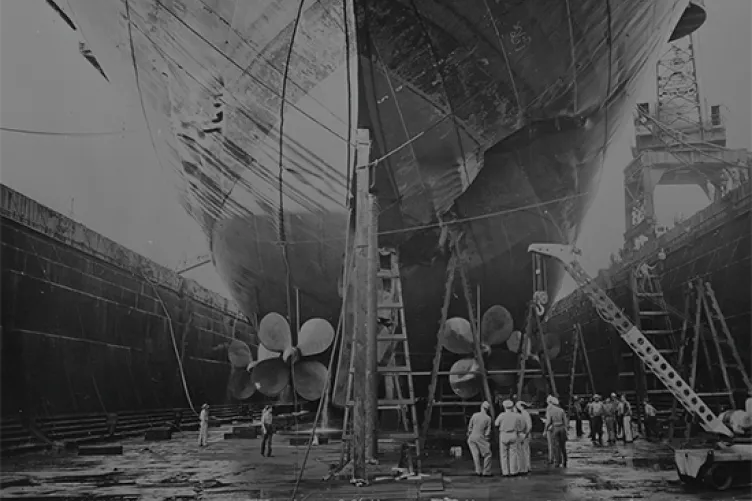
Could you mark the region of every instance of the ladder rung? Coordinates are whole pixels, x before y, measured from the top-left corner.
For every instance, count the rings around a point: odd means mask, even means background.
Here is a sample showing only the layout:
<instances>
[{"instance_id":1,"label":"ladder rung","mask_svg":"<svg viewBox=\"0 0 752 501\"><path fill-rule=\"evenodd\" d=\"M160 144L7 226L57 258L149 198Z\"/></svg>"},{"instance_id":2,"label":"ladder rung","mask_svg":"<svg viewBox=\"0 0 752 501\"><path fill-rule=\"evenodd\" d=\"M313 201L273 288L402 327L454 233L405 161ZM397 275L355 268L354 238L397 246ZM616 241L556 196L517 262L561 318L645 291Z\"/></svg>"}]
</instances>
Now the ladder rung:
<instances>
[{"instance_id":1,"label":"ladder rung","mask_svg":"<svg viewBox=\"0 0 752 501\"><path fill-rule=\"evenodd\" d=\"M641 311L640 314L642 316L668 316L669 314L668 312L664 311Z\"/></svg>"},{"instance_id":2,"label":"ladder rung","mask_svg":"<svg viewBox=\"0 0 752 501\"><path fill-rule=\"evenodd\" d=\"M384 303L379 303L377 307L380 309L400 309L404 308L402 303L392 302L382 302Z\"/></svg>"},{"instance_id":3,"label":"ladder rung","mask_svg":"<svg viewBox=\"0 0 752 501\"><path fill-rule=\"evenodd\" d=\"M466 415L465 412L451 411L443 411L441 412L442 416L464 416Z\"/></svg>"},{"instance_id":4,"label":"ladder rung","mask_svg":"<svg viewBox=\"0 0 752 501\"><path fill-rule=\"evenodd\" d=\"M659 329L657 330L642 330L643 334L648 335L658 335L669 334L673 334L674 330Z\"/></svg>"},{"instance_id":5,"label":"ladder rung","mask_svg":"<svg viewBox=\"0 0 752 501\"><path fill-rule=\"evenodd\" d=\"M388 341L407 340L407 336L404 334L392 334L388 335L381 335L377 337L377 341Z\"/></svg>"},{"instance_id":6,"label":"ladder rung","mask_svg":"<svg viewBox=\"0 0 752 501\"><path fill-rule=\"evenodd\" d=\"M410 367L405 366L399 367L391 367L385 366L387 367L378 367L377 369L379 373L403 374L409 374L411 371Z\"/></svg>"},{"instance_id":7,"label":"ladder rung","mask_svg":"<svg viewBox=\"0 0 752 501\"><path fill-rule=\"evenodd\" d=\"M433 402L433 406L443 407L444 406L480 406L483 402L479 401L475 402L466 401L444 402L438 401L440 402Z\"/></svg>"},{"instance_id":8,"label":"ladder rung","mask_svg":"<svg viewBox=\"0 0 752 501\"><path fill-rule=\"evenodd\" d=\"M658 297L663 295L662 293L654 292L638 292L635 294L639 297Z\"/></svg>"},{"instance_id":9,"label":"ladder rung","mask_svg":"<svg viewBox=\"0 0 752 501\"><path fill-rule=\"evenodd\" d=\"M619 377L634 377L636 373L632 372L620 372L619 375Z\"/></svg>"},{"instance_id":10,"label":"ladder rung","mask_svg":"<svg viewBox=\"0 0 752 501\"><path fill-rule=\"evenodd\" d=\"M728 391L724 392L704 392L698 393L696 394L700 397L708 397L723 396L727 396L732 394L732 392Z\"/></svg>"},{"instance_id":11,"label":"ladder rung","mask_svg":"<svg viewBox=\"0 0 752 501\"><path fill-rule=\"evenodd\" d=\"M399 273L396 273L391 270L387 269L382 269L381 271L377 272L377 277L380 278L399 278Z\"/></svg>"},{"instance_id":12,"label":"ladder rung","mask_svg":"<svg viewBox=\"0 0 752 501\"><path fill-rule=\"evenodd\" d=\"M391 408L396 407L398 408L405 405L414 405L415 403L413 399L380 399L378 402L379 410L383 407L387 407Z\"/></svg>"}]
</instances>

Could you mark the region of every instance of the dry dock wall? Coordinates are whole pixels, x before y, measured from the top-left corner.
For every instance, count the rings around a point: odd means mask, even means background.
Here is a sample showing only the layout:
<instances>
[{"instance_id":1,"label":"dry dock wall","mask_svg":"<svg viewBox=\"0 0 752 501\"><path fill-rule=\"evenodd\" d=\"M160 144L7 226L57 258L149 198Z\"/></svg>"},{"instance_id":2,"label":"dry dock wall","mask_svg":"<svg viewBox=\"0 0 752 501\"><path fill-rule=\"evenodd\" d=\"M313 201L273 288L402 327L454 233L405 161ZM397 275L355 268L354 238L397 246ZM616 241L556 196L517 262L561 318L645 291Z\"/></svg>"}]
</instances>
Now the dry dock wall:
<instances>
[{"instance_id":1,"label":"dry dock wall","mask_svg":"<svg viewBox=\"0 0 752 501\"><path fill-rule=\"evenodd\" d=\"M629 274L636 264L648 259L655 263L658 250L662 247L667 254L660 280L668 306L684 316L684 286L691 278L699 276L712 285L722 311L748 371L752 370L752 330L750 314L750 294L752 271L750 263L752 190L745 185L691 217L623 262L601 272L596 280L614 302L633 319L632 293L629 287ZM577 321L581 324L593 371L597 391L601 393L619 390L618 375L623 342L612 327L600 318L589 300L578 290L554 305L544 325L544 332L561 335L562 349L554 364L555 372L569 373L573 345L572 328ZM681 334L682 319L675 315L671 319L677 342ZM559 392L568 393L569 379L557 381ZM575 392L582 392L586 378L578 378Z\"/></svg>"},{"instance_id":2,"label":"dry dock wall","mask_svg":"<svg viewBox=\"0 0 752 501\"><path fill-rule=\"evenodd\" d=\"M0 184L2 297L1 311L2 413L5 417L23 410L26 415L55 415L73 413L183 407L187 405L176 357L181 357L193 404L226 402L229 367L224 349L214 349L234 336L247 342L254 342L253 329L238 310L224 298L139 255L7 187Z\"/></svg>"}]
</instances>

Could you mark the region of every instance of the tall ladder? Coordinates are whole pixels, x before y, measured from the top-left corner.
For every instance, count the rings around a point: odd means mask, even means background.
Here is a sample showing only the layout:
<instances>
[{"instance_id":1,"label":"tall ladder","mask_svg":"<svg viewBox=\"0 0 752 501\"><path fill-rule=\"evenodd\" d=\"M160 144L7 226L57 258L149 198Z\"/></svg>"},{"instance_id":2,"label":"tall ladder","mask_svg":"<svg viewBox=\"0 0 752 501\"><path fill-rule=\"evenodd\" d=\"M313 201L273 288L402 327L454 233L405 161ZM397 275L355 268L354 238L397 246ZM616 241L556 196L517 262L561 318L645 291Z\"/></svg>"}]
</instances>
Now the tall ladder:
<instances>
[{"instance_id":1,"label":"tall ladder","mask_svg":"<svg viewBox=\"0 0 752 501\"><path fill-rule=\"evenodd\" d=\"M572 416L574 402L575 396L584 396L575 394L575 379L582 374L577 373L578 369L578 358L581 352L581 357L584 362L585 373L588 377L589 386L586 390L585 394L589 395L595 392L595 384L585 343L580 323L576 323L574 327L574 346L570 371L569 380L568 405L568 415Z\"/></svg>"},{"instance_id":2,"label":"tall ladder","mask_svg":"<svg viewBox=\"0 0 752 501\"><path fill-rule=\"evenodd\" d=\"M673 365L678 361L678 348L671 322L670 315L661 286L659 277L646 262L635 268L630 275L630 286L632 294L635 325L656 348L661 355ZM623 370L619 373L621 389L636 412L638 418L642 423L643 403L646 397L656 409L658 415L665 419L675 415L678 403L665 386L652 372L646 371L643 364L628 346L623 345L621 354L624 365L632 370Z\"/></svg>"},{"instance_id":3,"label":"tall ladder","mask_svg":"<svg viewBox=\"0 0 752 501\"><path fill-rule=\"evenodd\" d=\"M384 377L384 398L378 397L378 411L390 410L399 412L406 433L402 435L391 434L393 438L400 439L408 442L416 458L417 471L421 471L421 450L414 388L399 266L399 259L397 251L391 248L379 249L379 268L376 274L379 280L378 309L380 328L377 338L380 353L385 342L390 344L385 350L386 360L379 361L378 373ZM342 449L340 462L342 467L349 459L352 430L351 410L353 403L354 350L351 350L346 396L347 403L343 422ZM408 393L406 399L402 391L405 385Z\"/></svg>"},{"instance_id":4,"label":"tall ladder","mask_svg":"<svg viewBox=\"0 0 752 501\"><path fill-rule=\"evenodd\" d=\"M540 319L545 311L544 306L548 301L547 292L547 278L546 267L540 254L532 254L532 270L533 298L528 307L528 314L526 324L526 328L521 335L518 354L517 398L521 399L526 374L541 372L527 369L527 352L525 344L528 338L532 344L533 336L537 338L543 354L542 375L548 378L551 392L555 397L559 397L555 378L543 333L543 329Z\"/></svg>"},{"instance_id":5,"label":"tall ladder","mask_svg":"<svg viewBox=\"0 0 752 501\"><path fill-rule=\"evenodd\" d=\"M741 358L710 283L704 281L698 276L687 283L685 294L685 315L682 330L678 369L683 377L687 378L690 387L710 406L735 408L734 390L743 384L748 391L752 390L752 383ZM698 369L700 365L704 368L702 374L712 388L723 388L723 391L698 392ZM689 323L692 303L694 303L694 327L690 335ZM699 364L699 350L702 345L705 364ZM689 438L692 426L686 426L684 437ZM689 367L686 366L687 351L691 357ZM674 438L674 430L672 426L670 438ZM709 347L709 337L714 346ZM716 380L720 372L721 381ZM716 358L712 353L714 347Z\"/></svg>"},{"instance_id":6,"label":"tall ladder","mask_svg":"<svg viewBox=\"0 0 752 501\"><path fill-rule=\"evenodd\" d=\"M493 403L482 353L480 341L480 322L476 315L468 280L463 265L462 267L459 245L462 235L451 235L451 254L447 269L444 299L441 315L429 386L427 405L423 421L423 428L421 434L421 442L425 442L430 426L434 407L440 407L440 419L443 425L443 417L452 414L459 415L459 411L452 413L443 409L450 407L460 407L465 415L465 407L472 405L480 406L481 402L470 402L452 397L446 400L436 400L436 393L439 383L439 376L448 375L447 371L440 371L443 351L443 347L438 338L447 320L449 306L451 301L454 282L457 273L459 272L464 297L467 307L474 340L474 356L478 364L483 386L482 391L486 401ZM495 418L494 408L491 404L491 418ZM454 394L450 391L446 393ZM442 397L444 392L442 388Z\"/></svg>"}]
</instances>

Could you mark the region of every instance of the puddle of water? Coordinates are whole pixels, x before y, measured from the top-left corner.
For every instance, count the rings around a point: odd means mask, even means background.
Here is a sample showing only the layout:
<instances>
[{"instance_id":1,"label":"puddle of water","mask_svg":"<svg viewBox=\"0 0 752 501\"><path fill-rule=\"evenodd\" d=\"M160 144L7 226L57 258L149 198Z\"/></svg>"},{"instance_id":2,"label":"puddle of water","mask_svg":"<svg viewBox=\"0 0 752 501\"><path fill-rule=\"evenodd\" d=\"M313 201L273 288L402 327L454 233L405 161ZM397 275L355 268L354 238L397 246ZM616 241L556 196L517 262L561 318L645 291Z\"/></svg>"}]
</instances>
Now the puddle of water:
<instances>
[{"instance_id":1,"label":"puddle of water","mask_svg":"<svg viewBox=\"0 0 752 501\"><path fill-rule=\"evenodd\" d=\"M630 468L636 469L658 471L666 471L675 469L674 461L673 457L635 458L626 457L626 458L611 459L600 462L600 464L607 465L613 465L626 466Z\"/></svg>"}]
</instances>

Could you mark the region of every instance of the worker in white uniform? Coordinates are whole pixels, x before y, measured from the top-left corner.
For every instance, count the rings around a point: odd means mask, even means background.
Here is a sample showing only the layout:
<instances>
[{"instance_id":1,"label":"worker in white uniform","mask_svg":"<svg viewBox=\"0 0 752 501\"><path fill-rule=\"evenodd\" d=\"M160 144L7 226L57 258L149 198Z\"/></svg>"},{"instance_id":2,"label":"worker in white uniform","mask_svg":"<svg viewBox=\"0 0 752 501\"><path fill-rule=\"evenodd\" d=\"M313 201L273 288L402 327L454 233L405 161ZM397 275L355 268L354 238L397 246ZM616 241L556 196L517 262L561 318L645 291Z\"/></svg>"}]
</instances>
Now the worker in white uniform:
<instances>
[{"instance_id":1,"label":"worker in white uniform","mask_svg":"<svg viewBox=\"0 0 752 501\"><path fill-rule=\"evenodd\" d=\"M544 434L546 438L548 449L548 463L553 465L554 459L554 443L552 435L550 429L545 429ZM554 398L553 395L549 395L546 400L547 406L546 413L545 411L544 419L547 419L549 410L551 408L552 404Z\"/></svg>"},{"instance_id":2,"label":"worker in white uniform","mask_svg":"<svg viewBox=\"0 0 752 501\"><path fill-rule=\"evenodd\" d=\"M515 404L510 400L506 400L502 403L504 410L497 418L495 424L499 430L500 455L501 471L503 476L513 476L519 473L518 444L524 425L522 417L513 410Z\"/></svg>"},{"instance_id":3,"label":"worker in white uniform","mask_svg":"<svg viewBox=\"0 0 752 501\"><path fill-rule=\"evenodd\" d=\"M530 444L532 428L532 418L525 408L529 405L522 401L518 401L516 407L524 424L524 428L518 443L519 470L521 474L525 475L530 472L531 468Z\"/></svg>"},{"instance_id":4,"label":"worker in white uniform","mask_svg":"<svg viewBox=\"0 0 752 501\"><path fill-rule=\"evenodd\" d=\"M745 409L746 413L750 415L752 418L752 390L751 388L748 392L748 397L746 400L745 405Z\"/></svg>"},{"instance_id":5,"label":"worker in white uniform","mask_svg":"<svg viewBox=\"0 0 752 501\"><path fill-rule=\"evenodd\" d=\"M202 406L201 411L199 416L200 424L198 443L199 446L202 447L206 446L208 441L208 435L209 413L209 405L205 403Z\"/></svg>"},{"instance_id":6,"label":"worker in white uniform","mask_svg":"<svg viewBox=\"0 0 752 501\"><path fill-rule=\"evenodd\" d=\"M474 463L476 475L481 476L492 476L491 469L491 462L492 456L490 442L491 436L492 420L490 416L490 403L484 401L479 412L474 413L469 422L467 433L467 441Z\"/></svg>"}]
</instances>

